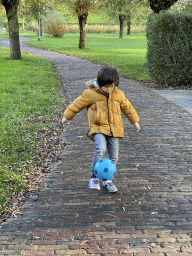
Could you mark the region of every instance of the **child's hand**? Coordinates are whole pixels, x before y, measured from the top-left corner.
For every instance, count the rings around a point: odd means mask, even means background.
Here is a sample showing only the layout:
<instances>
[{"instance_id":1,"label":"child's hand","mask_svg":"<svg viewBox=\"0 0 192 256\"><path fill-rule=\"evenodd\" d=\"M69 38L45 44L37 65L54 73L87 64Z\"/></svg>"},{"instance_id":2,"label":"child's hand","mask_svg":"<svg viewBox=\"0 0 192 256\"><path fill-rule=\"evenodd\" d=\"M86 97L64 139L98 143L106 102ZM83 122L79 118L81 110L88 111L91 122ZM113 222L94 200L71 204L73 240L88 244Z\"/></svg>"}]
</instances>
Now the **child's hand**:
<instances>
[{"instance_id":1,"label":"child's hand","mask_svg":"<svg viewBox=\"0 0 192 256\"><path fill-rule=\"evenodd\" d=\"M63 117L61 121L63 125L67 122L69 121L64 117Z\"/></svg>"},{"instance_id":2,"label":"child's hand","mask_svg":"<svg viewBox=\"0 0 192 256\"><path fill-rule=\"evenodd\" d=\"M137 132L139 132L140 131L140 127L139 123L135 123L134 125Z\"/></svg>"}]
</instances>

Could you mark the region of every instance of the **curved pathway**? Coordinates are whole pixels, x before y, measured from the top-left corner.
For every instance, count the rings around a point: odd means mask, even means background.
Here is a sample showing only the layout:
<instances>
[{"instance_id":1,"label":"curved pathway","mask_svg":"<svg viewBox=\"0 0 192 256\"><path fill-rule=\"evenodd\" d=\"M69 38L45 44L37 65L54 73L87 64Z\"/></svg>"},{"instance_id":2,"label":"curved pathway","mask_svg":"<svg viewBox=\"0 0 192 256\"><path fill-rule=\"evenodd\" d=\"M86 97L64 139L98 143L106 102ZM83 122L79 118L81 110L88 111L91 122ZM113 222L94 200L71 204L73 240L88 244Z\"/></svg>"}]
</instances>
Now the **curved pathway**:
<instances>
[{"instance_id":1,"label":"curved pathway","mask_svg":"<svg viewBox=\"0 0 192 256\"><path fill-rule=\"evenodd\" d=\"M121 77L120 86L138 112L141 119L140 123L142 128L141 133L137 133L124 117L125 137L120 144L120 152L117 175L114 180L119 190L117 194L110 194L105 191L95 191L88 189L87 185L89 180L90 166L94 151L94 144L86 138L87 125L86 110L83 111L64 127L63 134L63 139L67 146L62 154L62 160L56 163L49 174L43 180L44 188L40 191L33 192L35 200L29 199L28 203L21 208L21 215L6 222L0 228L0 255L92 255L103 256L107 255L146 256L185 256L192 255L192 169L191 142L192 134L191 130L192 118L189 112L158 94L140 83ZM66 105L85 90L85 81L95 78L100 66L89 61L27 46L22 43L22 50L51 61L61 77L66 95Z\"/></svg>"}]
</instances>

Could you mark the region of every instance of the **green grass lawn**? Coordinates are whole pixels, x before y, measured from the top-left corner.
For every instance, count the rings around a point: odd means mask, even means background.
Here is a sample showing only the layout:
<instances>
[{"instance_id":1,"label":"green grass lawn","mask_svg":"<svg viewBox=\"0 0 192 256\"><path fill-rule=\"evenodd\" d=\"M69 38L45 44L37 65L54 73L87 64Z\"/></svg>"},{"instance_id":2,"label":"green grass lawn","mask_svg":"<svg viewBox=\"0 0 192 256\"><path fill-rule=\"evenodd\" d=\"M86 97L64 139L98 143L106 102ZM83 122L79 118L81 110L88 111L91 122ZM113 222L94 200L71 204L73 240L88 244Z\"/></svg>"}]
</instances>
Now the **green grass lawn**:
<instances>
[{"instance_id":1,"label":"green grass lawn","mask_svg":"<svg viewBox=\"0 0 192 256\"><path fill-rule=\"evenodd\" d=\"M4 35L6 36L3 35L0 35L0 40L7 39L8 36Z\"/></svg>"},{"instance_id":2,"label":"green grass lawn","mask_svg":"<svg viewBox=\"0 0 192 256\"><path fill-rule=\"evenodd\" d=\"M81 51L78 47L79 38L79 34L66 34L61 38L55 38L49 35L43 35L39 42L37 36L33 36L31 41L27 41L27 44L49 50L60 52L69 55L71 55L88 59L100 64L105 65L109 65L118 68L121 74L129 78L140 80L151 80L148 74L145 66L146 60L147 45L146 34L139 34L125 35L123 39L118 38L119 34L86 34L86 49Z\"/></svg>"},{"instance_id":3,"label":"green grass lawn","mask_svg":"<svg viewBox=\"0 0 192 256\"><path fill-rule=\"evenodd\" d=\"M62 109L57 106L61 106L61 100L60 93L61 87L58 76L51 63L45 60L31 56L28 54L22 53L22 60L9 60L10 53L9 49L0 47L0 96L1 100L0 111L0 116L1 120L0 127L1 136L0 143L1 164L0 175L0 212L6 209L13 194L17 193L27 186L23 179L27 172L30 172L31 165L31 161L38 157L42 158L47 156L42 155L37 157L36 149L39 144L42 143L42 134L49 130L49 126L52 122L54 115L60 115ZM47 122L41 123L39 117L42 115Z\"/></svg>"}]
</instances>

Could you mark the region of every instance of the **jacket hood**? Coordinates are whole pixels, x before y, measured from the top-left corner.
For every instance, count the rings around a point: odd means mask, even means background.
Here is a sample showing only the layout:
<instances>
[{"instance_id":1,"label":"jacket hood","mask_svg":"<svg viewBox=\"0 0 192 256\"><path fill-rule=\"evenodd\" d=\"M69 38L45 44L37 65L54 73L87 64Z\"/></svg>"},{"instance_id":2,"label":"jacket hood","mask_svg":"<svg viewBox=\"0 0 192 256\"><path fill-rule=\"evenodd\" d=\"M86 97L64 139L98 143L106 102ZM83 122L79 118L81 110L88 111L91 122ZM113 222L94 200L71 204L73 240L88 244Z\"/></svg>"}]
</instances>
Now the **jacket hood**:
<instances>
[{"instance_id":1,"label":"jacket hood","mask_svg":"<svg viewBox=\"0 0 192 256\"><path fill-rule=\"evenodd\" d=\"M89 88L99 88L99 86L96 80L90 80L86 82L86 87Z\"/></svg>"},{"instance_id":2,"label":"jacket hood","mask_svg":"<svg viewBox=\"0 0 192 256\"><path fill-rule=\"evenodd\" d=\"M90 80L86 82L86 85L87 89L93 89L97 91L97 92L101 94L108 95L108 94L103 91L99 86L99 85L96 80ZM117 89L116 85L113 91L114 92L115 90L115 93Z\"/></svg>"}]
</instances>

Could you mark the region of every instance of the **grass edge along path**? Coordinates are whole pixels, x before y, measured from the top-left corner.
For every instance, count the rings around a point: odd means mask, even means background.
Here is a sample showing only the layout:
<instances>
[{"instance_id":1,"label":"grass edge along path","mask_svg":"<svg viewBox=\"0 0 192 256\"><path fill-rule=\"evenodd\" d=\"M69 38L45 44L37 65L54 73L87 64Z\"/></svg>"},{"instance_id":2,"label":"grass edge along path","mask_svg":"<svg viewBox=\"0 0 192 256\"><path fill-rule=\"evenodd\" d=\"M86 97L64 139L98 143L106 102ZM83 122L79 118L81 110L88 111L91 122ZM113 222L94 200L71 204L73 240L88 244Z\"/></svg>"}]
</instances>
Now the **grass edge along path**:
<instances>
[{"instance_id":1,"label":"grass edge along path","mask_svg":"<svg viewBox=\"0 0 192 256\"><path fill-rule=\"evenodd\" d=\"M0 47L0 75L1 79L0 83L1 105L1 122L0 126L1 134L1 158L0 181L0 214L1 220L5 220L7 215L11 215L25 199L26 193L38 188L40 184L40 178L44 173L48 172L53 160L57 160L59 153L63 146L58 139L59 135L62 131L62 127L60 123L60 115L62 106L61 89L61 85L59 77L51 63L46 60L35 57L26 53L22 53L22 60L9 60L10 53L9 49Z\"/></svg>"},{"instance_id":2,"label":"grass edge along path","mask_svg":"<svg viewBox=\"0 0 192 256\"><path fill-rule=\"evenodd\" d=\"M44 49L62 53L67 55L74 56L87 59L99 64L112 66L119 69L121 75L123 75L128 78L141 81L151 81L151 79L147 72L146 64L147 42L146 36L144 33L138 34L124 35L124 38L119 38L117 33L111 34L86 34L86 48L82 50L78 48L79 38L79 34L71 34L67 33L61 38L56 38L50 35L44 34L39 42L36 35L32 35L32 39L26 42L26 44Z\"/></svg>"}]
</instances>

